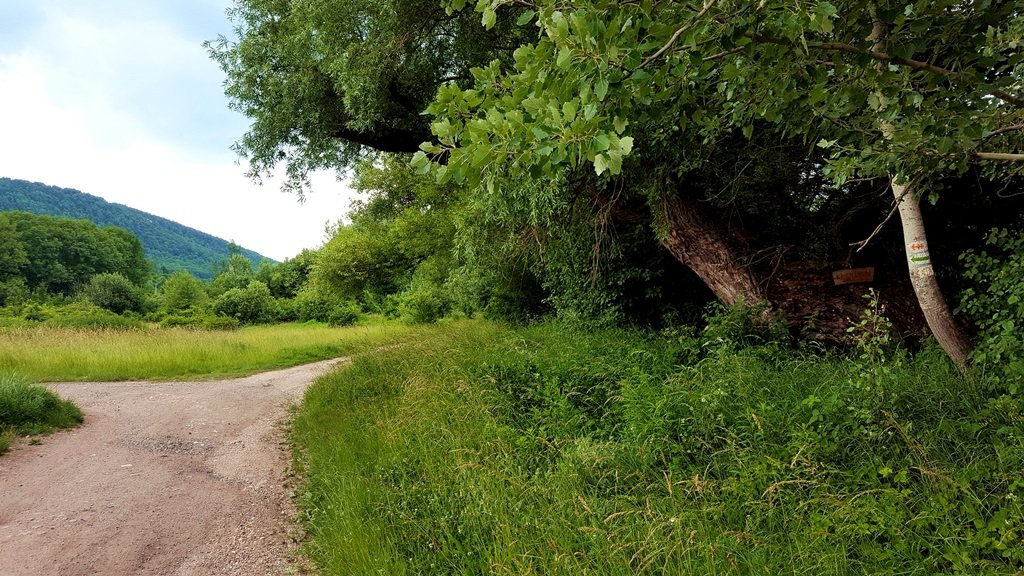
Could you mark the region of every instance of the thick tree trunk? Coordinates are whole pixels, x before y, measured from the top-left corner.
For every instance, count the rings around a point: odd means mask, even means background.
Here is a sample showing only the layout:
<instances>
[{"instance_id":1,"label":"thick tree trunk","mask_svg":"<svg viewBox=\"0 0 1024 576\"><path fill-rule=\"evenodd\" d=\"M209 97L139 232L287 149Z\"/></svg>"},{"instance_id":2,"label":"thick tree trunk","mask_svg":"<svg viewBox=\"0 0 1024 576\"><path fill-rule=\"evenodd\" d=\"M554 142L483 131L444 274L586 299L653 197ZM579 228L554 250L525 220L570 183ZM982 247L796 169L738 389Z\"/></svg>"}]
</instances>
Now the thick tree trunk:
<instances>
[{"instance_id":1,"label":"thick tree trunk","mask_svg":"<svg viewBox=\"0 0 1024 576\"><path fill-rule=\"evenodd\" d=\"M972 350L972 345L963 328L955 319L951 313L936 280L929 254L926 234L918 198L914 195L914 191L907 185L896 184L894 180L892 189L897 202L903 229L910 279L928 327L942 348L959 367L964 367L967 359Z\"/></svg>"},{"instance_id":2,"label":"thick tree trunk","mask_svg":"<svg viewBox=\"0 0 1024 576\"><path fill-rule=\"evenodd\" d=\"M660 208L667 228L661 236L661 243L674 257L694 271L724 304L731 305L741 300L750 306L766 300L764 292L759 286L749 268L738 260L736 247L732 246L727 232L715 223L714 219L702 209L696 200L678 195L661 199Z\"/></svg>"}]
</instances>

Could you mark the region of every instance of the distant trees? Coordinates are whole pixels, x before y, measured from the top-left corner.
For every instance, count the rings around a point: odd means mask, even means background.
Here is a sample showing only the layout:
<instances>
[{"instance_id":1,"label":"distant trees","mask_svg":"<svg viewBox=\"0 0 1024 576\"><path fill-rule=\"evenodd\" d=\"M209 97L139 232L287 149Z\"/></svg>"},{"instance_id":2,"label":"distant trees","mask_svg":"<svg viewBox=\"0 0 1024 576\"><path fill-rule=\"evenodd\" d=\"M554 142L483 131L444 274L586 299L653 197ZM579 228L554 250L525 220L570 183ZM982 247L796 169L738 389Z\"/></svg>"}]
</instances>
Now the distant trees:
<instances>
[{"instance_id":1,"label":"distant trees","mask_svg":"<svg viewBox=\"0 0 1024 576\"><path fill-rule=\"evenodd\" d=\"M150 271L140 241L125 230L113 227L101 228L88 221L37 215L24 212L5 212L0 219L0 236L4 237L4 255L0 257L0 275L23 278L29 289L66 295L70 295L82 288L97 274L118 274L140 287L148 282Z\"/></svg>"},{"instance_id":2,"label":"distant trees","mask_svg":"<svg viewBox=\"0 0 1024 576\"><path fill-rule=\"evenodd\" d=\"M19 275L20 271L28 264L27 252L16 227L6 214L0 213L0 261L0 282Z\"/></svg>"},{"instance_id":3,"label":"distant trees","mask_svg":"<svg viewBox=\"0 0 1024 576\"><path fill-rule=\"evenodd\" d=\"M75 190L26 181L0 177L0 211L20 211L56 217L86 219L102 227L112 226L126 230L138 238L157 272L168 272L183 269L204 280L210 280L215 274L213 264L222 258L228 243L223 240L163 218L125 206L108 202L98 197ZM239 250L254 262L258 262L263 256L243 248Z\"/></svg>"}]
</instances>

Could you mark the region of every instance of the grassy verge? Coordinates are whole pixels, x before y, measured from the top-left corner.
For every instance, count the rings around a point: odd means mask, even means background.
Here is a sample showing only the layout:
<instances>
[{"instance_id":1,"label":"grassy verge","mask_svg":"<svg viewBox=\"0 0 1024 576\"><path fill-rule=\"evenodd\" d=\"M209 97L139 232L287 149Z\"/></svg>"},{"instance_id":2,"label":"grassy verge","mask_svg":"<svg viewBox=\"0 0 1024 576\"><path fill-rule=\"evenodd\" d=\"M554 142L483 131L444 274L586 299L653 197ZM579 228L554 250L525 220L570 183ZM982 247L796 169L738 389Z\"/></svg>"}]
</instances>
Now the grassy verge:
<instances>
[{"instance_id":1,"label":"grassy verge","mask_svg":"<svg viewBox=\"0 0 1024 576\"><path fill-rule=\"evenodd\" d=\"M360 355L351 366L320 379L308 392L292 432L307 482L300 498L311 537L309 553L325 575L342 574L1012 574L1024 567L1024 412L1020 398L994 386L964 383L940 354L926 350L914 357L875 350L855 359L820 357L771 345L741 346L724 338L666 337L618 331L576 332L550 324L516 331L475 321L425 331L404 347Z\"/></svg>"},{"instance_id":2,"label":"grassy verge","mask_svg":"<svg viewBox=\"0 0 1024 576\"><path fill-rule=\"evenodd\" d=\"M34 382L61 381L87 381L208 379L242 375L350 354L403 339L412 331L410 327L394 324L336 328L320 325L287 324L249 327L233 331L212 331L154 328L127 331L115 330L85 330L39 327L0 330L0 371L14 371Z\"/></svg>"},{"instance_id":3,"label":"grassy verge","mask_svg":"<svg viewBox=\"0 0 1024 576\"><path fill-rule=\"evenodd\" d=\"M30 384L23 378L14 375L0 373L0 455L8 450L12 441L18 436L41 434L64 428L75 427L83 421L83 416L79 408L69 401L60 398L50 390L37 385Z\"/></svg>"}]
</instances>

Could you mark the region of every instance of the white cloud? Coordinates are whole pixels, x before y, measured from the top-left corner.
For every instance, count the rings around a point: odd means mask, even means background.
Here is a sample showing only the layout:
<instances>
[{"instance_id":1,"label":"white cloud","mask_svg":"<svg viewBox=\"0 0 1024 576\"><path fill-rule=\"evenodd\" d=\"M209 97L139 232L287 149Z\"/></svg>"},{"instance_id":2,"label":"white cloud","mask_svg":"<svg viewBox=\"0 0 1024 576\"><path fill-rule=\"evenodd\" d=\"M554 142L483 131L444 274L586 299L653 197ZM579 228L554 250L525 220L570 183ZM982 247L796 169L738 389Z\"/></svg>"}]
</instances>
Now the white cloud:
<instances>
[{"instance_id":1,"label":"white cloud","mask_svg":"<svg viewBox=\"0 0 1024 576\"><path fill-rule=\"evenodd\" d=\"M77 189L168 218L240 244L279 260L322 243L324 225L343 216L353 192L329 175L317 175L314 190L305 204L277 191L274 181L261 188L246 179L227 147L245 130L245 121L230 111L221 93L219 72L195 39L195 31L174 28L152 8L158 5L110 0L83 9L83 2L40 2L42 17L34 30L21 32L22 43L0 51L0 175ZM174 3L161 4L163 10L179 9Z\"/></svg>"}]
</instances>

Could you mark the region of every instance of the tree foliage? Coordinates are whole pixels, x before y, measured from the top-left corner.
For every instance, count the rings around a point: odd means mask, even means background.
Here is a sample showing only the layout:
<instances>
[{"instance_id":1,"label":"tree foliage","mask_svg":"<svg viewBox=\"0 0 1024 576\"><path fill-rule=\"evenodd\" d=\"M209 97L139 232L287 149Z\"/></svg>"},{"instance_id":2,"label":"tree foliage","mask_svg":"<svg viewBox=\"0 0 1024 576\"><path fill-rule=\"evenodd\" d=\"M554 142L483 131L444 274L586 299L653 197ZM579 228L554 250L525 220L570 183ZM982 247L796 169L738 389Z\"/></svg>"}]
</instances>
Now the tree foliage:
<instances>
[{"instance_id":1,"label":"tree foliage","mask_svg":"<svg viewBox=\"0 0 1024 576\"><path fill-rule=\"evenodd\" d=\"M309 170L353 165L365 147L390 151L413 151L430 134L422 113L441 83L469 78L469 69L511 52L518 34L509 21L497 22L494 32L485 31L471 14L447 12L436 0L363 0L341 3L319 2L296 3L273 0L240 0L230 12L237 38L221 37L206 46L227 76L227 92L233 107L254 119L250 131L235 145L238 152L249 159L253 176L266 172L283 161L287 164L288 186L301 190Z\"/></svg>"},{"instance_id":2,"label":"tree foliage","mask_svg":"<svg viewBox=\"0 0 1024 576\"><path fill-rule=\"evenodd\" d=\"M680 3L584 1L567 4L551 1L510 2L479 0L477 10L519 9L526 5L519 22L537 29L536 41L517 50L511 68L495 62L476 71L472 87L444 86L429 109L437 118L431 128L439 142L426 148L427 154L443 154L447 162L438 168L439 178L453 177L488 182L501 172L550 174L561 167L590 163L597 174L618 174L638 137L649 150L652 141L668 139L683 147L718 138L738 128L748 136L767 123L828 150L828 173L840 182L853 175L942 174L962 171L983 152L1014 137L1021 118L1019 43L1024 21L1013 2L964 4L957 2L880 3L826 2L809 3L708 1L702 8ZM877 51L875 41L884 34L888 52ZM466 4L461 1L447 3L452 10Z\"/></svg>"},{"instance_id":3,"label":"tree foliage","mask_svg":"<svg viewBox=\"0 0 1024 576\"><path fill-rule=\"evenodd\" d=\"M875 188L892 178L930 196L973 175L977 188L991 190L996 180L1016 177L1013 168L989 163L994 151L1013 151L1020 143L1019 48L1022 21L1013 4L811 2L643 2L523 0L376 1L336 6L237 0L235 14L237 40L222 39L209 47L228 75L228 95L255 123L238 145L256 173L284 163L295 186L312 167L355 167L358 187L369 194L312 265L311 282L367 304L392 295L442 286L454 310L503 309L539 302L565 313L635 317L674 301L672 316L690 315L707 293L680 264L691 270L723 302L770 300L773 309L824 339L838 339L863 307L860 286L832 286L831 270L860 258L878 267L880 291L903 330L920 324L911 306L899 239L889 230L871 233L890 209ZM428 131L406 171L397 157L366 151L410 153L412 139ZM870 237L868 249L854 257L849 244Z\"/></svg>"},{"instance_id":4,"label":"tree foliage","mask_svg":"<svg viewBox=\"0 0 1024 576\"><path fill-rule=\"evenodd\" d=\"M143 302L142 290L129 279L118 273L104 273L93 276L87 285L83 288L82 293L90 302L97 306L118 314L122 314L127 311L141 312Z\"/></svg>"},{"instance_id":5,"label":"tree foliage","mask_svg":"<svg viewBox=\"0 0 1024 576\"><path fill-rule=\"evenodd\" d=\"M0 233L5 233L12 241L10 254L3 259L7 262L6 274L24 278L28 287L51 293L70 295L86 284L95 274L118 273L139 287L148 282L150 270L139 240L126 231L115 227L101 228L87 221L36 215L24 212L7 212L0 224Z\"/></svg>"},{"instance_id":6,"label":"tree foliage","mask_svg":"<svg viewBox=\"0 0 1024 576\"><path fill-rule=\"evenodd\" d=\"M160 309L167 313L177 313L186 311L190 309L201 310L205 308L210 300L203 282L185 271L179 271L168 277L161 287L159 294Z\"/></svg>"}]
</instances>

